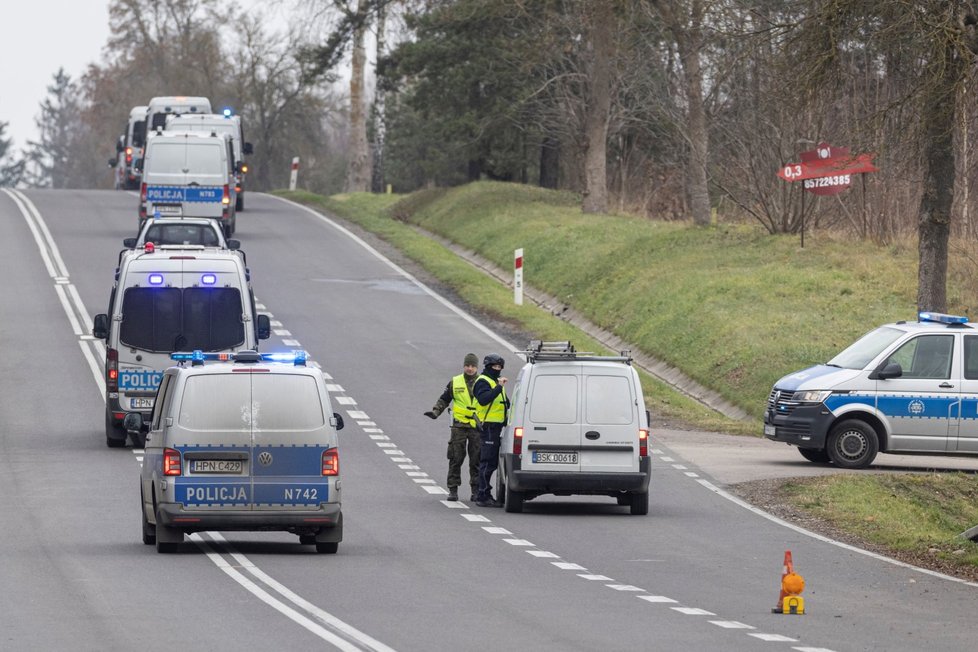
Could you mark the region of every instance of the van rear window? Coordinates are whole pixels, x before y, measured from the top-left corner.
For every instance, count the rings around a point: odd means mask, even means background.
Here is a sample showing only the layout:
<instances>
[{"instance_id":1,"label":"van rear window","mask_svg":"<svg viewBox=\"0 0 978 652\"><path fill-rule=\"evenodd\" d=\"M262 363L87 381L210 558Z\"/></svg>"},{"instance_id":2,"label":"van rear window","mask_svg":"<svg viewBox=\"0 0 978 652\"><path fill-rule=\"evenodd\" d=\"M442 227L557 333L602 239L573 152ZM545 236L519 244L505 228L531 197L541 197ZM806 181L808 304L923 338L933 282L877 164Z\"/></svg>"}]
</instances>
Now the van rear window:
<instances>
[{"instance_id":1,"label":"van rear window","mask_svg":"<svg viewBox=\"0 0 978 652\"><path fill-rule=\"evenodd\" d=\"M578 419L577 403L578 399L578 377L573 375L541 375L536 378L534 382L529 418L532 423L574 424Z\"/></svg>"},{"instance_id":2,"label":"van rear window","mask_svg":"<svg viewBox=\"0 0 978 652\"><path fill-rule=\"evenodd\" d=\"M242 434L237 438L222 438L222 443L235 443L251 445L251 375L229 374L220 374L193 376L187 378L180 404L178 422L182 428L200 431L221 431L229 434L237 432Z\"/></svg>"},{"instance_id":3,"label":"van rear window","mask_svg":"<svg viewBox=\"0 0 978 652\"><path fill-rule=\"evenodd\" d=\"M313 377L301 375L258 375L253 375L253 423L256 431L299 431L320 428L325 424L324 413L318 385ZM260 438L256 436L256 443L261 443Z\"/></svg>"},{"instance_id":4,"label":"van rear window","mask_svg":"<svg viewBox=\"0 0 978 652\"><path fill-rule=\"evenodd\" d=\"M188 377L183 393L178 421L182 427L193 430L248 431L255 431L255 444L262 444L259 432L297 432L317 429L325 425L324 412L316 380L310 376L278 374L274 375L222 373Z\"/></svg>"},{"instance_id":5,"label":"van rear window","mask_svg":"<svg viewBox=\"0 0 978 652\"><path fill-rule=\"evenodd\" d=\"M237 288L152 288L132 287L126 289L123 297L120 342L127 346L151 352L166 353L182 350L223 351L244 343L243 311L240 293Z\"/></svg>"},{"instance_id":6,"label":"van rear window","mask_svg":"<svg viewBox=\"0 0 978 652\"><path fill-rule=\"evenodd\" d=\"M626 425L632 423L633 409L634 403L628 378L621 376L589 375L586 379L586 423L596 425Z\"/></svg>"},{"instance_id":7,"label":"van rear window","mask_svg":"<svg viewBox=\"0 0 978 652\"><path fill-rule=\"evenodd\" d=\"M147 230L144 240L159 245L190 245L219 246L220 243L215 228L196 224L154 224Z\"/></svg>"}]
</instances>

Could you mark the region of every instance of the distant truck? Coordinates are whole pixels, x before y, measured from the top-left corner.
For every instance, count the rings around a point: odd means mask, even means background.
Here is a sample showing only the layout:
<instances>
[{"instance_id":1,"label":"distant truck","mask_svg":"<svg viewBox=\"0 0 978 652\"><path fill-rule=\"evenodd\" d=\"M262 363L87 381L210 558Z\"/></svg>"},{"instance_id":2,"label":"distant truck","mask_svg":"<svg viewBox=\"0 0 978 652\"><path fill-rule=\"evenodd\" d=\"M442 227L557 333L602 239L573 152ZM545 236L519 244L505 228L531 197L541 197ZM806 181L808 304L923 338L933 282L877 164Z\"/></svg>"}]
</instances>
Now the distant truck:
<instances>
[{"instance_id":1,"label":"distant truck","mask_svg":"<svg viewBox=\"0 0 978 652\"><path fill-rule=\"evenodd\" d=\"M247 165L244 161L244 156L253 154L253 147L251 143L244 140L241 116L233 115L229 109L225 109L223 114L188 114L172 115L167 117L165 131L189 131L228 134L231 139L233 152L233 160L232 164L235 170L236 199L235 210L239 211L244 209L244 194Z\"/></svg>"},{"instance_id":2,"label":"distant truck","mask_svg":"<svg viewBox=\"0 0 978 652\"><path fill-rule=\"evenodd\" d=\"M140 178L140 173L134 166L135 161L142 158L146 134L146 117L148 106L142 105L131 108L125 132L119 136L116 146L116 157L109 160L109 166L115 169L115 188L129 190L139 188Z\"/></svg>"},{"instance_id":3,"label":"distant truck","mask_svg":"<svg viewBox=\"0 0 978 652\"><path fill-rule=\"evenodd\" d=\"M148 105L146 113L146 122L149 132L156 132L165 128L168 115L201 114L208 114L212 112L210 101L204 97L176 96L159 96L151 99Z\"/></svg>"}]
</instances>

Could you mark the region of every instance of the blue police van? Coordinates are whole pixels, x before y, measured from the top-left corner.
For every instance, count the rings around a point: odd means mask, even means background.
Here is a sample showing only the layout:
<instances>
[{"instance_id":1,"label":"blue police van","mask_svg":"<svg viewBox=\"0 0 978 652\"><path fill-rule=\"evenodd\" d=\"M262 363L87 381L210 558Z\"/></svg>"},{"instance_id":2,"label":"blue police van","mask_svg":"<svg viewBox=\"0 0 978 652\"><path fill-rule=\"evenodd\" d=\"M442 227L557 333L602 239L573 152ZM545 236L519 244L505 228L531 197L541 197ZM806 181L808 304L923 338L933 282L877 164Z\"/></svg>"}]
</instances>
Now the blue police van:
<instances>
[{"instance_id":1,"label":"blue police van","mask_svg":"<svg viewBox=\"0 0 978 652\"><path fill-rule=\"evenodd\" d=\"M917 321L904 321L883 325L867 333L828 362L787 375L776 382L768 398L764 421L764 434L768 439L797 446L802 456L812 462L834 464L843 468L857 469L869 466L878 453L905 453L967 455L978 454L978 332L966 317L921 311Z\"/></svg>"}]
</instances>

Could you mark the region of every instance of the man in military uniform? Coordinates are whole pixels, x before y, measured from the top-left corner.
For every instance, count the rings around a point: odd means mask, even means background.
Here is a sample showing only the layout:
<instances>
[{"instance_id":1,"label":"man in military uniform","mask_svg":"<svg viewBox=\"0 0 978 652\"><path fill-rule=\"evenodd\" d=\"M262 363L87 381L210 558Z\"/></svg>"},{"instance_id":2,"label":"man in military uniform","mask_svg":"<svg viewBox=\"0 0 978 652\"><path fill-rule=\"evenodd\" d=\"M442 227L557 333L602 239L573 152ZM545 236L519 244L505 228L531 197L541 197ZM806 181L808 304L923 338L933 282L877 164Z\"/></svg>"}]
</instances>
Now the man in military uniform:
<instances>
[{"instance_id":1,"label":"man in military uniform","mask_svg":"<svg viewBox=\"0 0 978 652\"><path fill-rule=\"evenodd\" d=\"M479 474L479 483L475 504L481 507L503 507L502 503L492 497L490 484L492 476L497 471L501 432L507 420L507 413L510 403L504 388L507 382L507 378L500 376L505 363L501 356L493 353L483 358L484 370L473 385L473 391L477 404L477 417L481 427L481 434Z\"/></svg>"},{"instance_id":2,"label":"man in military uniform","mask_svg":"<svg viewBox=\"0 0 978 652\"><path fill-rule=\"evenodd\" d=\"M461 483L461 468L467 453L469 460L469 476L471 491L471 500L475 502L478 485L478 468L480 456L480 434L477 426L475 410L477 405L472 392L473 384L477 376L478 366L478 357L471 352L464 357L463 373L452 378L432 409L423 415L435 420L451 403L453 418L447 456L449 461L447 484L449 491L447 501L458 501L458 488Z\"/></svg>"}]
</instances>

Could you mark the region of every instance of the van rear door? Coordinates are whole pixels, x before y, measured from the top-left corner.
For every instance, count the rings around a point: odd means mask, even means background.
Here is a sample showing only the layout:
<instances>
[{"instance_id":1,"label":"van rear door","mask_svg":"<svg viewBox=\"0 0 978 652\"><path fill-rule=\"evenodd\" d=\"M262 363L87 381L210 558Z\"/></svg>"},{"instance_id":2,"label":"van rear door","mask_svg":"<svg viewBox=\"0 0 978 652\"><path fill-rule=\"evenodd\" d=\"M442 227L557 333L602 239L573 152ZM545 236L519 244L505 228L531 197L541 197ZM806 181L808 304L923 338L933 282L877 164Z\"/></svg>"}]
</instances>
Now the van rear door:
<instances>
[{"instance_id":1,"label":"van rear door","mask_svg":"<svg viewBox=\"0 0 978 652\"><path fill-rule=\"evenodd\" d=\"M253 392L251 405L253 442L252 464L255 510L308 510L330 500L329 476L323 474L330 456L336 454L335 441L328 419L328 400L311 374L262 373L269 370L259 366L251 370Z\"/></svg>"},{"instance_id":2,"label":"van rear door","mask_svg":"<svg viewBox=\"0 0 978 652\"><path fill-rule=\"evenodd\" d=\"M563 373L558 369L547 369L545 373L534 374L529 390L523 434L525 448L522 463L523 470L542 471L575 472L581 470L581 441L580 378L574 370L566 369Z\"/></svg>"},{"instance_id":3,"label":"van rear door","mask_svg":"<svg viewBox=\"0 0 978 652\"><path fill-rule=\"evenodd\" d=\"M593 369L583 377L584 410L583 435L581 442L581 469L590 472L639 472L639 417L637 403L630 375L617 374L612 370ZM621 370L630 372L630 367Z\"/></svg>"}]
</instances>

